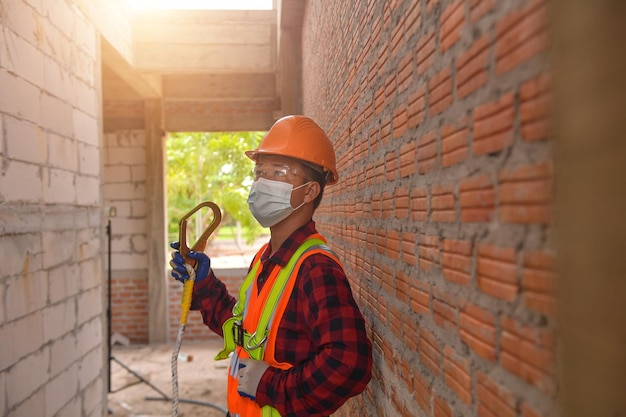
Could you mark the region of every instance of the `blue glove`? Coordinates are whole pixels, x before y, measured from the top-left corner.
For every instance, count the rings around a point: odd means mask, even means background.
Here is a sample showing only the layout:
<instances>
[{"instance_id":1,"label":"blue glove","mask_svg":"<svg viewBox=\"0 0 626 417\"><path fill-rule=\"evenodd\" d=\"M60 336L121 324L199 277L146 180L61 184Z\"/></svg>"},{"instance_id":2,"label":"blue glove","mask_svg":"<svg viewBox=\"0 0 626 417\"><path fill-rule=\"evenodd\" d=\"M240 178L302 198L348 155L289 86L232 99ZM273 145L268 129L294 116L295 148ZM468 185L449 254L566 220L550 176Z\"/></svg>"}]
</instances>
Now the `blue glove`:
<instances>
[{"instance_id":1,"label":"blue glove","mask_svg":"<svg viewBox=\"0 0 626 417\"><path fill-rule=\"evenodd\" d=\"M185 258L179 253L180 243L178 242L172 242L169 246L176 250L171 253L172 260L169 263L172 268L171 275L173 278L183 283L190 278L185 265ZM208 256L202 252L190 251L186 257L195 261L195 268L196 274L195 281L199 282L205 279L208 275L210 267L210 260Z\"/></svg>"}]
</instances>

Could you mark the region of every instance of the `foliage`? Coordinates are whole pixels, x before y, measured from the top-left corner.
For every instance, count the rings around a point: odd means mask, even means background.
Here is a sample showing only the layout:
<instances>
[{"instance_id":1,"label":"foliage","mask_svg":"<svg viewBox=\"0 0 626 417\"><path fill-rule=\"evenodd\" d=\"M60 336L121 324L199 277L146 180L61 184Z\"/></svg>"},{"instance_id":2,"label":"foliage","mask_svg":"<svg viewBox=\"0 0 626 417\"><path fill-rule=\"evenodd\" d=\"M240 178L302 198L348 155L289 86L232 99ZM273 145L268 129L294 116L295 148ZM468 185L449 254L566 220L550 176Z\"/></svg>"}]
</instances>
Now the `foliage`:
<instances>
[{"instance_id":1,"label":"foliage","mask_svg":"<svg viewBox=\"0 0 626 417\"><path fill-rule=\"evenodd\" d=\"M234 225L237 221L241 224L243 236L249 243L264 231L248 210L247 197L252 180L253 162L245 155L244 151L257 148L264 132L202 132L200 133L171 133L166 141L167 167L168 221L168 234L171 240L178 240L178 220L202 201L214 201L222 210L222 225ZM192 227L190 218L188 229Z\"/></svg>"}]
</instances>

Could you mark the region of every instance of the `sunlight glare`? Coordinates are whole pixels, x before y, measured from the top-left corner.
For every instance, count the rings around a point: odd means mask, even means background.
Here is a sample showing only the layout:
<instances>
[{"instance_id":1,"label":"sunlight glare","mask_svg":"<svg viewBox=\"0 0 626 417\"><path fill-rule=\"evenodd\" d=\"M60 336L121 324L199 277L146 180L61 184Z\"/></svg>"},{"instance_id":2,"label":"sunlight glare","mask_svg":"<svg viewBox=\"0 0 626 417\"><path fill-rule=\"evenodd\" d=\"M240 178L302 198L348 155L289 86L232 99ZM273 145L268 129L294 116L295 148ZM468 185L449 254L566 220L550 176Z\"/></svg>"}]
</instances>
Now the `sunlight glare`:
<instances>
[{"instance_id":1,"label":"sunlight glare","mask_svg":"<svg viewBox=\"0 0 626 417\"><path fill-rule=\"evenodd\" d=\"M202 9L217 10L271 10L273 7L273 0L126 0L132 9L193 9L198 10Z\"/></svg>"}]
</instances>

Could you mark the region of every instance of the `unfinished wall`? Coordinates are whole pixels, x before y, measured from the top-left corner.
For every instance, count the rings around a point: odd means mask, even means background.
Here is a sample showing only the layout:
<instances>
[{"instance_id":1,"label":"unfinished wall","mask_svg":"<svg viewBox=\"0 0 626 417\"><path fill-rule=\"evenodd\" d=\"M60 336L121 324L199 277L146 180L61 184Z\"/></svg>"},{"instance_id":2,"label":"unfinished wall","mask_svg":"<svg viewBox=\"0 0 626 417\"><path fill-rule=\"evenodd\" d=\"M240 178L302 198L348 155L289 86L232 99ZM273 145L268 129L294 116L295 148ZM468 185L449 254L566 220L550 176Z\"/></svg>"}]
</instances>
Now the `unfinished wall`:
<instances>
[{"instance_id":1,"label":"unfinished wall","mask_svg":"<svg viewBox=\"0 0 626 417\"><path fill-rule=\"evenodd\" d=\"M146 343L148 339L148 267L147 241L148 237L147 214L148 207L146 185L146 151L144 130L137 131L121 131L104 135L104 163L103 190L104 206L116 208L116 216L111 218L111 292L112 334L119 333L134 343Z\"/></svg>"},{"instance_id":2,"label":"unfinished wall","mask_svg":"<svg viewBox=\"0 0 626 417\"><path fill-rule=\"evenodd\" d=\"M374 345L375 375L365 394L350 402L337 415L465 416L532 417L553 415L556 393L555 278L551 206L553 165L546 119L549 82L547 21L547 2L534 0L493 1L489 0L399 0L388 2L307 2L303 32L303 111L319 121L335 142L341 179L338 186L328 188L324 203L315 218L344 261L367 322Z\"/></svg>"},{"instance_id":3,"label":"unfinished wall","mask_svg":"<svg viewBox=\"0 0 626 417\"><path fill-rule=\"evenodd\" d=\"M100 189L101 164L100 157L100 72L98 35L91 21L68 2L16 1L0 2L0 234L0 416L103 416L106 412L105 347L103 343L105 323L101 257L103 228Z\"/></svg>"}]
</instances>

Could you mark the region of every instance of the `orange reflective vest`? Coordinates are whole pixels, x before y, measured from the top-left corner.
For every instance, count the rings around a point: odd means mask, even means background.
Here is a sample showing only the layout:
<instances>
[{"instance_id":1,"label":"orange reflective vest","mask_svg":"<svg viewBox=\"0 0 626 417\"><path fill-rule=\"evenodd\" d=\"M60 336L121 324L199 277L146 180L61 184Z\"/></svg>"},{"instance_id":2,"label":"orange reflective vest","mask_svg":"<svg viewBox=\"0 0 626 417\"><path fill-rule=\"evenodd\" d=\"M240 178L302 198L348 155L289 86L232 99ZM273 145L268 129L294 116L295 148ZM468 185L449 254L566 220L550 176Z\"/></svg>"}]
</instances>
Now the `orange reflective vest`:
<instances>
[{"instance_id":1,"label":"orange reflective vest","mask_svg":"<svg viewBox=\"0 0 626 417\"><path fill-rule=\"evenodd\" d=\"M295 252L285 267L275 266L259 293L257 285L257 278L261 271L261 255L268 245L262 247L256 255L252 267L248 273L239 291L239 298L233 309L233 317L223 323L224 349L216 356L215 360L226 359L233 351L228 373L228 385L227 396L229 413L233 417L280 417L279 411L270 406L261 407L253 400L243 397L237 391L239 362L243 357L266 361L270 366L285 370L291 368L293 364L277 361L274 355L278 328L292 292L300 266L307 257L316 253L321 253L332 258L339 264L338 260L328 247L324 238L319 234L314 234L307 239Z\"/></svg>"}]
</instances>

